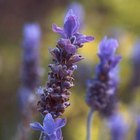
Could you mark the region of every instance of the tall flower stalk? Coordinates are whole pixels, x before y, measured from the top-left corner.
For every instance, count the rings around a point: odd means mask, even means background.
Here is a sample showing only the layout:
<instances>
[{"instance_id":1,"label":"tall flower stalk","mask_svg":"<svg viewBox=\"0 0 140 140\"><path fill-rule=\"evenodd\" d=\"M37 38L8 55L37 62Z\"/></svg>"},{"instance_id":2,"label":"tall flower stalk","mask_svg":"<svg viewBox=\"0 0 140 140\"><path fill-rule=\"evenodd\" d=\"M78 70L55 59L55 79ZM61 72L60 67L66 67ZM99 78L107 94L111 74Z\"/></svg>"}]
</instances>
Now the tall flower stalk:
<instances>
[{"instance_id":1,"label":"tall flower stalk","mask_svg":"<svg viewBox=\"0 0 140 140\"><path fill-rule=\"evenodd\" d=\"M32 115L34 107L34 102L35 98L34 93L35 89L38 87L39 83L39 69L40 71L39 62L39 53L40 43L41 33L40 28L38 24L26 24L24 27L23 31L22 56L21 78L21 86L18 93L18 98L20 109L21 118L21 122L19 128L18 134L17 135L18 139L23 140L28 140L29 138L30 133L29 132L29 123L32 119Z\"/></svg>"},{"instance_id":2,"label":"tall flower stalk","mask_svg":"<svg viewBox=\"0 0 140 140\"><path fill-rule=\"evenodd\" d=\"M91 119L93 115L94 114L92 114L94 111L98 111L102 113L106 113L104 111L110 103L111 99L114 95L117 87L118 82L117 77L115 79L115 71L114 71L121 58L120 56L115 55L116 50L118 46L118 44L117 40L113 39L107 39L107 37L104 37L99 46L98 56L100 60L100 62L97 66L95 72L96 77L92 79L87 82L87 87L86 102L90 108L91 108L92 112L90 111L88 116L87 125L87 140L90 140L90 132L91 126L92 125L88 124L92 122L88 119L93 120ZM112 109L108 110L107 110L109 114Z\"/></svg>"},{"instance_id":3,"label":"tall flower stalk","mask_svg":"<svg viewBox=\"0 0 140 140\"><path fill-rule=\"evenodd\" d=\"M45 88L39 90L40 99L37 106L38 106L38 110L44 117L44 118L48 117L48 113L54 120L54 122L57 122L59 118L64 112L67 107L70 106L69 99L71 92L68 90L75 85L73 83L74 79L73 74L77 67L76 63L84 59L81 55L77 54L77 50L82 47L84 43L89 42L93 40L93 37L84 35L79 33L78 30L80 26L80 24L78 18L73 12L72 10L69 10L65 17L64 22L63 28L59 27L55 24L51 25L54 32L58 33L61 37L57 42L56 48L50 50L50 52L52 56L53 63L49 64L50 70L48 74L48 80ZM58 138L58 135L56 131L53 136L54 138L53 140L60 140L63 138L61 137ZM45 131L42 132L45 133L46 137L48 137L52 139L52 135L49 135L49 133ZM33 125L32 123L30 127L34 128Z\"/></svg>"}]
</instances>

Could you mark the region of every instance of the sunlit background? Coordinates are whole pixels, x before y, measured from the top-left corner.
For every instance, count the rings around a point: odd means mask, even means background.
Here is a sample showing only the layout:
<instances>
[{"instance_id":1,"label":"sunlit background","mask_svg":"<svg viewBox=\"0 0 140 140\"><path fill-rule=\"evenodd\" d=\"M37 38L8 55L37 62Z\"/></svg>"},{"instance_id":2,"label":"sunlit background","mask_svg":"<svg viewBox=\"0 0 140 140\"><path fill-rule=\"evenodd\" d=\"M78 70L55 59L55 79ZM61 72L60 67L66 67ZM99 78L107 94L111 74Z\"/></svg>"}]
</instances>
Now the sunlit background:
<instances>
[{"instance_id":1,"label":"sunlit background","mask_svg":"<svg viewBox=\"0 0 140 140\"><path fill-rule=\"evenodd\" d=\"M81 0L77 1L65 0L22 0L0 0L0 140L15 140L16 131L19 119L19 115L17 99L17 92L20 85L20 78L21 58L22 50L21 46L23 35L23 26L27 23L36 23L40 24L42 32L40 52L40 64L42 68L41 85L42 87L47 82L48 65L51 59L48 49L55 46L59 36L51 30L52 23L56 23L60 26L63 26L63 19L67 10L75 3L79 5L82 13L81 15L81 31L87 35L91 35L95 37L95 41L86 44L83 48L79 49L79 52L85 59L77 65L79 65L77 72L75 72L75 87L71 90L73 93L71 97L71 105L64 113L63 117L67 117L68 123L63 129L64 140L85 140L86 136L86 118L89 109L84 101L85 100L86 86L86 80L94 75L94 67L98 62L97 52L98 50L98 45L101 39L106 35L112 37L117 38L119 42L119 48L117 53L123 57L120 66L120 85L118 90L119 108L120 112L123 116L129 127L128 137L125 139L130 140L134 139L135 131L135 121L140 112L140 44L139 40L140 32L140 0ZM109 140L109 131L106 127L104 121L97 112L94 117L92 133L94 140ZM33 139L37 140L39 136L40 132L33 132ZM37 117L36 115L33 121L40 118L39 112ZM136 52L138 53L137 58L134 58ZM137 64L133 61L137 59Z\"/></svg>"}]
</instances>

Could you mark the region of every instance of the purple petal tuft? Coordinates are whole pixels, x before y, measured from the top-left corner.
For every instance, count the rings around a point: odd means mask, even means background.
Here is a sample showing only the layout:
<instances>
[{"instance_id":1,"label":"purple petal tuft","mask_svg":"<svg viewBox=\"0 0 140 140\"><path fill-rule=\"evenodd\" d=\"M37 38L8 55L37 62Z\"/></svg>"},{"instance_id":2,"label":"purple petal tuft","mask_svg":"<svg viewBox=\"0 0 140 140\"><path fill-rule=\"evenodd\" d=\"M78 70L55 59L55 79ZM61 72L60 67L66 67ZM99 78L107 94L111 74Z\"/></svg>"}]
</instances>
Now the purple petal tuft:
<instances>
[{"instance_id":1,"label":"purple petal tuft","mask_svg":"<svg viewBox=\"0 0 140 140\"><path fill-rule=\"evenodd\" d=\"M52 30L57 33L59 34L63 37L65 37L65 34L62 28L59 27L55 24L52 25Z\"/></svg>"},{"instance_id":2,"label":"purple petal tuft","mask_svg":"<svg viewBox=\"0 0 140 140\"><path fill-rule=\"evenodd\" d=\"M79 37L79 40L78 38L76 43L79 44L80 44L93 41L94 39L95 38L91 36L87 36L83 35Z\"/></svg>"}]
</instances>

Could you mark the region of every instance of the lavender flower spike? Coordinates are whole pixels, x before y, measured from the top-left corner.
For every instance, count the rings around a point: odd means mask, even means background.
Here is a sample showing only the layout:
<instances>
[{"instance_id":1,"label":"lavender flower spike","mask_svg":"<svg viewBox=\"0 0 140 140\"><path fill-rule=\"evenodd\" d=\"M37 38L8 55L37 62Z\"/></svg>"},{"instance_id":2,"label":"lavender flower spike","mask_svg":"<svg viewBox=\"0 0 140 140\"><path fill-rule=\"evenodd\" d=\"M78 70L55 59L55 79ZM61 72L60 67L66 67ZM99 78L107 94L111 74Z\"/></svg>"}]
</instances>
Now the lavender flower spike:
<instances>
[{"instance_id":1,"label":"lavender flower spike","mask_svg":"<svg viewBox=\"0 0 140 140\"><path fill-rule=\"evenodd\" d=\"M116 67L122 57L115 55L116 48L118 47L118 43L117 40L113 39L107 39L107 37L104 37L99 46L99 50L98 55L100 59L100 63L97 65L96 70L96 76L95 78L88 81L87 85L87 89L86 102L89 106L91 109L88 116L87 123L87 140L90 140L90 131L91 127L92 115L95 110L99 111L101 114L106 115L112 115L116 107L115 92L117 88L118 83L118 79L117 74L115 77L115 71Z\"/></svg>"},{"instance_id":2,"label":"lavender flower spike","mask_svg":"<svg viewBox=\"0 0 140 140\"><path fill-rule=\"evenodd\" d=\"M41 33L40 27L38 24L34 23L30 24L25 24L23 29L23 33L22 52L22 56L21 75L21 85L18 94L18 98L19 108L21 115L21 121L18 127L18 130L16 135L17 139L24 140L25 140L29 139L30 133L28 123L32 120L33 114L33 110L35 110L35 101L36 99L34 93L35 89L39 86L40 78L39 56L40 41Z\"/></svg>"},{"instance_id":3,"label":"lavender flower spike","mask_svg":"<svg viewBox=\"0 0 140 140\"><path fill-rule=\"evenodd\" d=\"M98 66L97 64L96 71L96 76L95 78L88 81L87 85L88 87L87 92L86 101L89 106L95 110L100 110L105 109L110 100L110 98L115 92L117 87L118 81L117 83L118 79L117 74L115 77L114 75L116 67L122 57L115 55L116 48L118 47L118 43L117 40L113 39L107 39L107 37L105 37L101 42L99 46L99 50L98 55L100 59L100 62Z\"/></svg>"},{"instance_id":4,"label":"lavender flower spike","mask_svg":"<svg viewBox=\"0 0 140 140\"><path fill-rule=\"evenodd\" d=\"M39 69L40 71L39 64L39 51L40 41L41 33L40 28L38 24L26 24L24 28L23 33L24 39L22 44L23 50L23 64L21 77L23 85L27 87L32 90L33 89L35 89L39 84Z\"/></svg>"},{"instance_id":5,"label":"lavender flower spike","mask_svg":"<svg viewBox=\"0 0 140 140\"><path fill-rule=\"evenodd\" d=\"M42 140L61 140L63 139L62 136L61 128L65 126L66 124L66 119L62 119L60 118L55 120L53 119L51 114L49 112L45 117L43 121L43 126L39 123L38 122L32 123L30 123L30 127L35 130L39 130L39 131L43 132L45 138Z\"/></svg>"},{"instance_id":6,"label":"lavender flower spike","mask_svg":"<svg viewBox=\"0 0 140 140\"><path fill-rule=\"evenodd\" d=\"M57 43L56 48L50 50L51 55L52 53L53 60L53 64L49 64L49 66L51 70L48 74L48 81L46 86L43 90L43 92L40 96L40 100L38 103L38 107L39 113L40 111L42 115L46 115L47 113L51 113L51 114L54 119L57 118L63 114L66 108L70 105L69 100L70 94L72 93L68 90L75 85L73 83L74 79L73 74L77 67L76 63L83 59L82 55L77 54L77 49L83 45L83 43L93 40L93 37L83 35L78 33L77 31L79 28L79 23L78 18L74 14L71 9L67 14L64 21L64 29L60 28L55 25L53 25L53 31L57 32L58 33L63 37L59 39Z\"/></svg>"}]
</instances>

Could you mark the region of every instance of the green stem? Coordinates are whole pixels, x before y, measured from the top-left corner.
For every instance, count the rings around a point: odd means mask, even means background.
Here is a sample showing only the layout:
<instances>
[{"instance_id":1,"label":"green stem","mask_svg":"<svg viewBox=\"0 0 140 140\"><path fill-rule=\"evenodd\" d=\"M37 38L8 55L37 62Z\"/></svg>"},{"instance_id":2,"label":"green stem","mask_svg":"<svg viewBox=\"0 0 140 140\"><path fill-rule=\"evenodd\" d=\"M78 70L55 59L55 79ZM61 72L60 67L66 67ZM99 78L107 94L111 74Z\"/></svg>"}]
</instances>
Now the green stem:
<instances>
[{"instance_id":1,"label":"green stem","mask_svg":"<svg viewBox=\"0 0 140 140\"><path fill-rule=\"evenodd\" d=\"M93 113L94 111L95 110L91 109L88 114L87 123L87 140L91 140L91 129L92 125Z\"/></svg>"}]
</instances>

